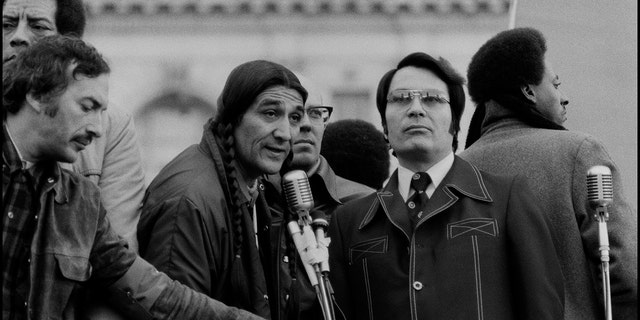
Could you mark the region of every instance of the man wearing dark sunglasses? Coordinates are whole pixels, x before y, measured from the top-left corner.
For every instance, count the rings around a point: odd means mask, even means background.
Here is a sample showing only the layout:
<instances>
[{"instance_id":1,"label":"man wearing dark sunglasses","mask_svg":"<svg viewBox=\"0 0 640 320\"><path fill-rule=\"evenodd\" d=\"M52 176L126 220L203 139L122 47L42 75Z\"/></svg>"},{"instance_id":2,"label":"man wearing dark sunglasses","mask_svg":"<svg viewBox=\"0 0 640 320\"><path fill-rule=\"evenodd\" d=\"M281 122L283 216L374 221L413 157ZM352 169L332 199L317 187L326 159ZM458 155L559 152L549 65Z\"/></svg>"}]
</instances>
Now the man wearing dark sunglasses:
<instances>
[{"instance_id":1,"label":"man wearing dark sunglasses","mask_svg":"<svg viewBox=\"0 0 640 320\"><path fill-rule=\"evenodd\" d=\"M381 116L383 129L398 160L398 167L384 188L373 194L347 203L335 211L329 226L331 276L338 308L349 319L562 319L564 297L561 273L547 222L543 213L528 196L529 190L521 177L491 175L481 171L455 155L460 118L464 109L463 79L444 58L435 59L424 53L413 53L401 60L398 65L383 76L378 86L377 106Z\"/></svg>"}]
</instances>

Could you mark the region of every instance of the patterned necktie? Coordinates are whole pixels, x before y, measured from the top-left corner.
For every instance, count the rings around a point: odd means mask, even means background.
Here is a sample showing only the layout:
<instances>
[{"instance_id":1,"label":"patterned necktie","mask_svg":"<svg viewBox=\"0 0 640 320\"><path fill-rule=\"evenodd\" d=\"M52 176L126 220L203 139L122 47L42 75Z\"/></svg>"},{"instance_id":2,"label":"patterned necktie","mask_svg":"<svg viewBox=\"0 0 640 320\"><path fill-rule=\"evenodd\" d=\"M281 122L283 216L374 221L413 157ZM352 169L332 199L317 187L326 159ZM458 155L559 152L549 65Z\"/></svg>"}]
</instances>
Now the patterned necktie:
<instances>
[{"instance_id":1,"label":"patterned necktie","mask_svg":"<svg viewBox=\"0 0 640 320\"><path fill-rule=\"evenodd\" d=\"M425 172L418 172L413 175L410 182L411 188L416 192L407 200L407 205L409 208L410 217L414 223L422 217L423 212L423 208L429 198L426 193L427 186L431 183L431 179L429 175Z\"/></svg>"}]
</instances>

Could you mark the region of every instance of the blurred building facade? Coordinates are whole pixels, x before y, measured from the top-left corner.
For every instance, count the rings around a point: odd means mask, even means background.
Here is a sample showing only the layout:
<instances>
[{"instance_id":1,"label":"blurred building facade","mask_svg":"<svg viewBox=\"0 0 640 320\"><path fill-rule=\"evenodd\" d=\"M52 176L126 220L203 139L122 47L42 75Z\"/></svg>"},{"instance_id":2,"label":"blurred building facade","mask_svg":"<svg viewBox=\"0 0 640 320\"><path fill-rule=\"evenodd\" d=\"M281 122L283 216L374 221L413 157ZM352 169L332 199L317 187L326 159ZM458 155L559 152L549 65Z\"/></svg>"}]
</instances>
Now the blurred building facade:
<instances>
[{"instance_id":1,"label":"blurred building facade","mask_svg":"<svg viewBox=\"0 0 640 320\"><path fill-rule=\"evenodd\" d=\"M471 56L488 38L507 28L510 0L175 0L85 0L90 14L85 38L103 52L112 65L110 97L112 103L129 111L134 116L148 183L162 167L188 145L199 142L203 125L215 112L217 98L230 71L243 62L258 59L274 60L313 80L322 88L325 100L335 107L332 119L359 118L370 122L381 130L380 118L375 107L375 91L380 77L410 52L421 51L448 59L464 76ZM463 147L473 104L468 99L459 140ZM554 67L561 70L563 61L557 61Z\"/></svg>"},{"instance_id":2,"label":"blurred building facade","mask_svg":"<svg viewBox=\"0 0 640 320\"><path fill-rule=\"evenodd\" d=\"M254 59L272 60L303 74L319 84L328 103L335 106L333 119L358 118L368 121L381 128L380 119L375 107L375 92L379 78L404 56L415 51L424 51L447 58L464 74L469 58L484 40L507 25L508 1L445 0L417 1L335 1L268 0L264 1L212 0L207 1L161 0L142 1L86 0L90 14L86 38L105 54L113 68L110 93L112 103L128 110L134 117L143 155L148 183L165 164L187 146L199 142L204 122L214 114L217 98L230 71L239 64Z\"/></svg>"}]
</instances>

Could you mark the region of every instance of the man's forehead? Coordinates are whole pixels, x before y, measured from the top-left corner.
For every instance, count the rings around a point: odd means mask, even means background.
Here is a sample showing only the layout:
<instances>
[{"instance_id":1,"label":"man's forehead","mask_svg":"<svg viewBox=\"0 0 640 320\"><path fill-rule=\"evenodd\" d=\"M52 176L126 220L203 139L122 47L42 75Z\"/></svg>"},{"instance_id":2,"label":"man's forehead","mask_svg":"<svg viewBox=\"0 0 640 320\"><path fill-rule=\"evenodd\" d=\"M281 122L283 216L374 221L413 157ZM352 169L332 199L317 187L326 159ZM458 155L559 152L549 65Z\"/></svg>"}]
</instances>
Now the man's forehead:
<instances>
[{"instance_id":1,"label":"man's forehead","mask_svg":"<svg viewBox=\"0 0 640 320\"><path fill-rule=\"evenodd\" d=\"M69 79L69 90L76 91L87 98L91 98L106 107L108 101L109 81L109 73L104 73L94 77L89 77L80 73L73 76L73 71L78 66L75 62L68 66L66 72Z\"/></svg>"},{"instance_id":2,"label":"man's forehead","mask_svg":"<svg viewBox=\"0 0 640 320\"><path fill-rule=\"evenodd\" d=\"M447 92L447 86L445 82L436 75L433 71L412 66L408 66L400 69L395 73L390 84L390 91L403 89L404 90L429 90L430 92L445 93Z\"/></svg>"},{"instance_id":3,"label":"man's forehead","mask_svg":"<svg viewBox=\"0 0 640 320\"><path fill-rule=\"evenodd\" d=\"M263 100L268 99L273 100L293 102L301 104L302 102L302 97L299 92L293 89L282 86L274 86L266 89L257 96L256 100Z\"/></svg>"},{"instance_id":4,"label":"man's forehead","mask_svg":"<svg viewBox=\"0 0 640 320\"><path fill-rule=\"evenodd\" d=\"M15 18L24 13L26 14L28 18L36 18L40 19L42 18L50 20L51 22L55 22L55 14L57 5L55 0L7 0L3 6L3 17Z\"/></svg>"}]
</instances>

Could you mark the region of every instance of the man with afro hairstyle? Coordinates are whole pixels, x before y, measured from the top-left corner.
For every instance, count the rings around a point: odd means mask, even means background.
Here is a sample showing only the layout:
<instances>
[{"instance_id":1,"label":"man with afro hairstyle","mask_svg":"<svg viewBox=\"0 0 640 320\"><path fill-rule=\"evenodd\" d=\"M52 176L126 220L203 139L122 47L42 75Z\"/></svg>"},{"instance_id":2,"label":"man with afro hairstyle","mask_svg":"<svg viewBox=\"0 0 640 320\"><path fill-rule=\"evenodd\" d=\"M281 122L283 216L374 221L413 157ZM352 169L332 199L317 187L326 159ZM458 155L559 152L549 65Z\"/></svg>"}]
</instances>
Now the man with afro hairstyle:
<instances>
[{"instance_id":1,"label":"man with afro hairstyle","mask_svg":"<svg viewBox=\"0 0 640 320\"><path fill-rule=\"evenodd\" d=\"M611 216L608 222L611 262L610 269L613 319L637 319L637 214L626 201L622 188L620 172L602 144L590 135L569 131L561 125L566 119L567 99L559 89L560 82L546 56L546 40L540 32L531 28L516 28L498 34L486 42L473 57L468 69L468 91L477 107L473 115L466 144L467 148L459 155L485 171L509 174L524 174L534 188L531 196L539 202L550 219L555 242L565 281L565 319L603 319L604 313L599 251L598 226L588 205L586 179L588 168L597 165L605 165L611 169L614 182Z\"/></svg>"}]
</instances>

